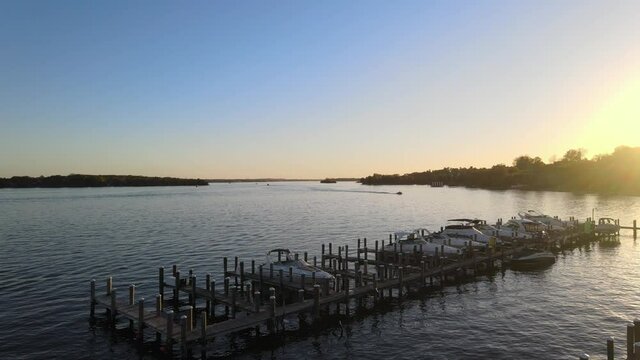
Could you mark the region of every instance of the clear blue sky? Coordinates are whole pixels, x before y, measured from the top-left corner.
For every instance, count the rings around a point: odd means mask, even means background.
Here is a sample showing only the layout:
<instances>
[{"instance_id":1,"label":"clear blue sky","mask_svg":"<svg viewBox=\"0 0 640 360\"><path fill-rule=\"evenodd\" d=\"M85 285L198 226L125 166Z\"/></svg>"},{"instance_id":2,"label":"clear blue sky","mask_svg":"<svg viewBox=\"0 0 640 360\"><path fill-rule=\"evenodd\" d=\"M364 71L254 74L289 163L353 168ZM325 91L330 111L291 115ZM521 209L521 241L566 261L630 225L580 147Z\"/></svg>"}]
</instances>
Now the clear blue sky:
<instances>
[{"instance_id":1,"label":"clear blue sky","mask_svg":"<svg viewBox=\"0 0 640 360\"><path fill-rule=\"evenodd\" d=\"M617 145L639 145L640 117L640 1L277 1L0 1L0 8L0 176L82 173L99 174L131 174L210 178L363 176L373 173L401 173L451 166L484 166L509 162L518 155L560 156L569 148L586 148L590 155L610 151Z\"/></svg>"}]
</instances>

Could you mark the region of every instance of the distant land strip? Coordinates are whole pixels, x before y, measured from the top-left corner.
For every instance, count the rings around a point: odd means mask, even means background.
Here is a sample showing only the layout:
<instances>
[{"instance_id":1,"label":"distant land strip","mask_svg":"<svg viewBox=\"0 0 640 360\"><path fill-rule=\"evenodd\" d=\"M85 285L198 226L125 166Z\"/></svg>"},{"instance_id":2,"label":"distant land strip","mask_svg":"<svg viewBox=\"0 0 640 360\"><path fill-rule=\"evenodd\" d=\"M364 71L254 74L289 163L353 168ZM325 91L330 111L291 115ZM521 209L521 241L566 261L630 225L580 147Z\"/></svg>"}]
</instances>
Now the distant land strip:
<instances>
[{"instance_id":1,"label":"distant land strip","mask_svg":"<svg viewBox=\"0 0 640 360\"><path fill-rule=\"evenodd\" d=\"M436 184L441 185L491 189L514 189L564 191L582 193L640 195L640 147L619 146L612 154L595 155L591 160L584 157L584 150L574 149L567 151L562 159L546 164L538 157L533 158L525 154L514 159L512 166L501 164L488 168L449 168L404 174L386 175L376 174L360 179L363 185L427 185Z\"/></svg>"},{"instance_id":2,"label":"distant land strip","mask_svg":"<svg viewBox=\"0 0 640 360\"><path fill-rule=\"evenodd\" d=\"M84 187L131 187L154 186L204 186L209 184L206 180L196 179L188 179L165 177L155 177L124 175L88 175L72 174L67 176L60 175L35 177L21 176L16 176L9 178L0 178L0 188L62 188L67 187L71 188Z\"/></svg>"},{"instance_id":3,"label":"distant land strip","mask_svg":"<svg viewBox=\"0 0 640 360\"><path fill-rule=\"evenodd\" d=\"M298 179L276 178L259 178L255 179L207 179L208 182L213 183L226 183L247 182L293 182L316 181L321 181L321 179ZM337 182L344 181L358 181L360 178L326 178L333 180Z\"/></svg>"}]
</instances>

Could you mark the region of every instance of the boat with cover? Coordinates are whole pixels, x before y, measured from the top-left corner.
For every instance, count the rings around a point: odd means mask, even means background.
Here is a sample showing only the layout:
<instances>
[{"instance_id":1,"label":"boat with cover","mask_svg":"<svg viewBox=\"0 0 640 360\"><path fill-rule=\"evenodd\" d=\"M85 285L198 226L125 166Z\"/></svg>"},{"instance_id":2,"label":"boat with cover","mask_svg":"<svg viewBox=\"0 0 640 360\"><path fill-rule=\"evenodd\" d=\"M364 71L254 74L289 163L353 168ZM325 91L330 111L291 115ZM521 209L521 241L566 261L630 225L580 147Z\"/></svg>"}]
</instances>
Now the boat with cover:
<instances>
[{"instance_id":1,"label":"boat with cover","mask_svg":"<svg viewBox=\"0 0 640 360\"><path fill-rule=\"evenodd\" d=\"M495 225L489 225L486 220L476 219L471 219L469 222L478 230L487 235L496 237L502 239L507 239L516 238L516 232L508 228L502 228L502 226L497 224ZM531 238L531 235L523 232L521 233L517 233L517 238Z\"/></svg>"},{"instance_id":2,"label":"boat with cover","mask_svg":"<svg viewBox=\"0 0 640 360\"><path fill-rule=\"evenodd\" d=\"M546 229L546 225L537 221L526 219L510 219L504 224L500 225L499 230L499 237L512 238L524 240L540 239L548 236Z\"/></svg>"},{"instance_id":3,"label":"boat with cover","mask_svg":"<svg viewBox=\"0 0 640 360\"><path fill-rule=\"evenodd\" d=\"M409 252L413 251L414 247L419 251L421 247L424 253L435 253L436 248L440 254L449 255L458 255L462 254L462 250L451 246L433 243L426 241L418 231L401 231L394 233L397 242L384 246L384 251L397 252Z\"/></svg>"},{"instance_id":4,"label":"boat with cover","mask_svg":"<svg viewBox=\"0 0 640 360\"><path fill-rule=\"evenodd\" d=\"M568 229L569 225L558 218L543 214L541 212L534 210L527 210L526 212L522 212L518 213L520 218L541 222L547 226L548 230L553 231L564 231Z\"/></svg>"},{"instance_id":5,"label":"boat with cover","mask_svg":"<svg viewBox=\"0 0 640 360\"><path fill-rule=\"evenodd\" d=\"M497 239L493 236L489 235L483 233L474 227L475 224L469 223L469 219L451 219L447 221L454 222L459 222L459 224L446 225L441 233L448 236L458 237L462 237L466 238L485 244L489 244L493 239Z\"/></svg>"},{"instance_id":6,"label":"boat with cover","mask_svg":"<svg viewBox=\"0 0 640 360\"><path fill-rule=\"evenodd\" d=\"M446 235L438 232L438 233L431 232L425 228L421 228L416 230L416 232L419 232L424 239L429 242L441 245L445 245L453 247L466 249L470 246L477 249L485 248L488 245L467 238L451 236Z\"/></svg>"},{"instance_id":7,"label":"boat with cover","mask_svg":"<svg viewBox=\"0 0 640 360\"><path fill-rule=\"evenodd\" d=\"M555 255L549 251L544 250L530 249L526 248L521 251L513 256L511 260L512 265L517 266L541 266L550 265L555 263Z\"/></svg>"},{"instance_id":8,"label":"boat with cover","mask_svg":"<svg viewBox=\"0 0 640 360\"><path fill-rule=\"evenodd\" d=\"M303 274L305 277L305 283L309 284L313 284L313 275L315 272L315 278L318 283L322 280L327 279L332 282L335 281L335 277L319 268L312 265L301 259L296 259L293 253L288 249L280 248L271 250L267 254L264 266L267 270L273 264L274 274L282 270L284 274L289 274L289 269L291 268L294 280L296 279L300 280Z\"/></svg>"},{"instance_id":9,"label":"boat with cover","mask_svg":"<svg viewBox=\"0 0 640 360\"><path fill-rule=\"evenodd\" d=\"M597 225L595 227L595 232L601 234L615 234L619 232L620 228L615 219L611 218L600 218Z\"/></svg>"}]
</instances>

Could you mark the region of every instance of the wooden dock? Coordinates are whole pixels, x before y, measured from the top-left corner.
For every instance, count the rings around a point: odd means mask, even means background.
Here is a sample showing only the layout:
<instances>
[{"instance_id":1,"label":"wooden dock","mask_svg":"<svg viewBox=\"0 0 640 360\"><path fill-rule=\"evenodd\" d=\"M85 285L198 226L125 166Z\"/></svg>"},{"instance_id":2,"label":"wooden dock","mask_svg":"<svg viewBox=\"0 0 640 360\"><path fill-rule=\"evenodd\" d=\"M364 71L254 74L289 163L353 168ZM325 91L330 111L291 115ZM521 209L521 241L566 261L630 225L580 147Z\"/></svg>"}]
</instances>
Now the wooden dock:
<instances>
[{"instance_id":1,"label":"wooden dock","mask_svg":"<svg viewBox=\"0 0 640 360\"><path fill-rule=\"evenodd\" d=\"M235 256L231 269L227 258L223 258L224 280L220 285L207 273L200 282L192 270L183 275L175 264L168 274L163 266L158 269L158 292L154 300L136 299L135 285L130 285L124 295L113 286L113 277L107 278L104 291L97 295L96 280L91 280L90 317L95 318L97 305L105 309L107 323L114 327L118 319L126 319L139 342L144 342L146 332L155 333L155 342L172 354L177 346L183 359L192 355L195 347L200 349L202 358L206 358L207 343L218 337L237 332L250 331L258 335L262 333L276 334L283 329L282 321L286 316L297 315L299 319L319 323L324 317L344 314L349 316L350 304L354 298L359 307L373 306L388 299L402 299L408 292L431 287L441 287L461 277L473 276L494 270L497 265L504 266L513 254L523 247L514 240L511 247L488 247L482 251L468 249L460 256L442 256L442 250L428 253L417 247L386 250L384 242L375 241L370 248L366 239L358 239L357 245L350 250L348 244L334 248L333 244L322 244L320 258L313 257L313 264L335 276L335 281L315 279L315 272L311 279L295 278L291 272L274 271L273 267L258 265L252 260L246 263ZM566 248L596 240L593 233L576 230L540 242L539 246L558 246ZM637 231L635 220L631 230ZM303 259L309 261L306 251ZM389 243L394 243L390 236Z\"/></svg>"}]
</instances>

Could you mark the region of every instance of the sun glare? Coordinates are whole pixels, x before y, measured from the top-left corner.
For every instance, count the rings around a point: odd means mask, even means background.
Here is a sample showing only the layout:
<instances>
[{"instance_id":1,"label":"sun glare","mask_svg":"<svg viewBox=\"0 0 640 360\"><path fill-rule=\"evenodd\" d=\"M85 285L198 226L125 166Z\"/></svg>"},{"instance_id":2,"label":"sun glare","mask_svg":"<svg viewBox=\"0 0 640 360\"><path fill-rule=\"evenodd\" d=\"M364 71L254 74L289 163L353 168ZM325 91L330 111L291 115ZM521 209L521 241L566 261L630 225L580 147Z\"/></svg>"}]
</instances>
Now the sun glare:
<instances>
[{"instance_id":1,"label":"sun glare","mask_svg":"<svg viewBox=\"0 0 640 360\"><path fill-rule=\"evenodd\" d=\"M640 75L631 78L627 81L608 97L601 104L588 118L587 124L581 133L583 134L579 139L579 143L588 150L588 156L611 152L616 147L620 145L626 145L633 146L638 145L638 137L640 134Z\"/></svg>"}]
</instances>

